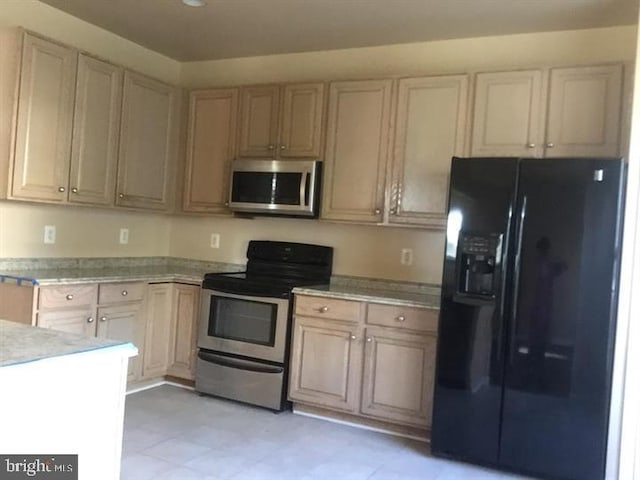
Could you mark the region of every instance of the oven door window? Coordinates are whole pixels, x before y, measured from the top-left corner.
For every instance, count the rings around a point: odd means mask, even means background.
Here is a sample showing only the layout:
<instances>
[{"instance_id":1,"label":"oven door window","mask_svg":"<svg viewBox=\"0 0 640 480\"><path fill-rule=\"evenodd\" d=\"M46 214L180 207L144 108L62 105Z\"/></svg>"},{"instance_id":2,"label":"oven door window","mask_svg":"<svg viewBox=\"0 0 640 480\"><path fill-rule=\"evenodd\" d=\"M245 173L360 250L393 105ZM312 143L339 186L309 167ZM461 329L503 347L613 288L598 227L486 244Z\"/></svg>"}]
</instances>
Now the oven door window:
<instances>
[{"instance_id":1,"label":"oven door window","mask_svg":"<svg viewBox=\"0 0 640 480\"><path fill-rule=\"evenodd\" d=\"M274 346L275 338L278 306L272 303L251 301L225 297L211 296L208 330L208 336L267 346Z\"/></svg>"}]
</instances>

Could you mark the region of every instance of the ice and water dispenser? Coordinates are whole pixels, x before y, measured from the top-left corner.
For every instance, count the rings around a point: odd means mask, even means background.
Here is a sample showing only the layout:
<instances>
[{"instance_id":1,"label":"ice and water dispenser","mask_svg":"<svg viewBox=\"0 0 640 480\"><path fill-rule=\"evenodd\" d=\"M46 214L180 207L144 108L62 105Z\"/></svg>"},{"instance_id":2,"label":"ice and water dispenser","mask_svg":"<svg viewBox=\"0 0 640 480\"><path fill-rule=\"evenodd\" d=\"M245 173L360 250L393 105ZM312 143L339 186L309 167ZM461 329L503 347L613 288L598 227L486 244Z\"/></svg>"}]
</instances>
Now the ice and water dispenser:
<instances>
[{"instance_id":1,"label":"ice and water dispenser","mask_svg":"<svg viewBox=\"0 0 640 480\"><path fill-rule=\"evenodd\" d=\"M495 277L497 273L496 262L500 262L502 239L502 234L488 234L484 235L460 232L457 260L457 273L458 277L457 296L463 296L495 298L497 284Z\"/></svg>"}]
</instances>

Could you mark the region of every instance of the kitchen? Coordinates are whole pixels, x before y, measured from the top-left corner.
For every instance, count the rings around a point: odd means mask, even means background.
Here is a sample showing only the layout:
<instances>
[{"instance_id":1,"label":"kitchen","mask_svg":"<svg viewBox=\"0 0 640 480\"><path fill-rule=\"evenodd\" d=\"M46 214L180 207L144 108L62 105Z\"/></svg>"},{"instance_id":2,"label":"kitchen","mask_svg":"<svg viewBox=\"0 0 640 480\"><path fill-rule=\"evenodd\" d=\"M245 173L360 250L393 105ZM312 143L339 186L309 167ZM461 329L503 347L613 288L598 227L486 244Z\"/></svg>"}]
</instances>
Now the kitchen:
<instances>
[{"instance_id":1,"label":"kitchen","mask_svg":"<svg viewBox=\"0 0 640 480\"><path fill-rule=\"evenodd\" d=\"M238 219L177 214L171 216L133 211L35 205L18 202L3 202L0 206L0 257L5 258L63 257L176 257L243 265L248 241L257 238L331 245L335 247L334 274L348 276L386 279L392 281L440 284L443 230L415 229L376 225L335 223L286 219ZM506 39L497 37L366 48L356 51L338 51L251 58L180 64L61 13L37 2L10 2L2 8L9 24L17 24L65 44L75 46L116 63L120 63L170 83L191 87L231 86L245 84L303 82L307 81L381 78L481 71L512 70L514 66L584 65L633 61L635 57L635 26L627 26L568 32L531 33ZM57 230L56 244L42 243L43 225L55 225ZM399 256L404 248L413 250L413 265L401 265ZM118 242L121 228L129 228L129 242L125 245ZM220 234L220 249L209 247L212 233ZM627 128L622 130L622 146L626 141Z\"/></svg>"}]
</instances>

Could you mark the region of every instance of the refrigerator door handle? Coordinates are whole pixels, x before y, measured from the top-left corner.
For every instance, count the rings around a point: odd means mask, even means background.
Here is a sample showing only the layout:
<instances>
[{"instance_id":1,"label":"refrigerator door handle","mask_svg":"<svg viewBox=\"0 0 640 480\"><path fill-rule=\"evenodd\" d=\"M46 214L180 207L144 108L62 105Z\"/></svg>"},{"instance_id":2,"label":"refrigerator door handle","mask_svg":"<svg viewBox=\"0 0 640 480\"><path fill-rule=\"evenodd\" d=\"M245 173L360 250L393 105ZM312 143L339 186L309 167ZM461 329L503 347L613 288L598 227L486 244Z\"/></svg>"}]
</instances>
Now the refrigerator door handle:
<instances>
[{"instance_id":1,"label":"refrigerator door handle","mask_svg":"<svg viewBox=\"0 0 640 480\"><path fill-rule=\"evenodd\" d=\"M521 253L523 240L524 222L526 217L527 201L526 195L523 195L520 205L519 211L516 217L516 240L514 260L513 280L513 284L511 300L511 330L509 333L510 341L508 346L509 350L509 358L512 358L513 349L515 348L514 340L516 333L516 322L518 310L518 303L520 282L521 262Z\"/></svg>"}]
</instances>

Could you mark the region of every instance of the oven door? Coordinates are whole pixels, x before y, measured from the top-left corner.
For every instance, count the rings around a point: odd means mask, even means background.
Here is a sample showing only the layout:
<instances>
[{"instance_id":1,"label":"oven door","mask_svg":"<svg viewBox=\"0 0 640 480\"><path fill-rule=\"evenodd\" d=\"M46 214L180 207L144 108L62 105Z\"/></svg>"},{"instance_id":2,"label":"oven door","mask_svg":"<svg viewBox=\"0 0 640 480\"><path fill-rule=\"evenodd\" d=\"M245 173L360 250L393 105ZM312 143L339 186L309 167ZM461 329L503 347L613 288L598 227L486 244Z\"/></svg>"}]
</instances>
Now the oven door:
<instances>
[{"instance_id":1,"label":"oven door","mask_svg":"<svg viewBox=\"0 0 640 480\"><path fill-rule=\"evenodd\" d=\"M280 298L239 295L203 289L201 299L201 312L198 335L198 344L199 348L264 360L283 363L285 358L286 337L288 324L289 300Z\"/></svg>"}]
</instances>

